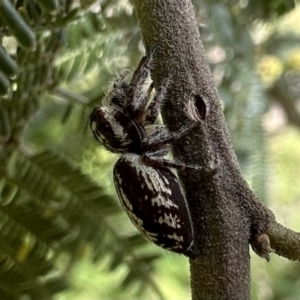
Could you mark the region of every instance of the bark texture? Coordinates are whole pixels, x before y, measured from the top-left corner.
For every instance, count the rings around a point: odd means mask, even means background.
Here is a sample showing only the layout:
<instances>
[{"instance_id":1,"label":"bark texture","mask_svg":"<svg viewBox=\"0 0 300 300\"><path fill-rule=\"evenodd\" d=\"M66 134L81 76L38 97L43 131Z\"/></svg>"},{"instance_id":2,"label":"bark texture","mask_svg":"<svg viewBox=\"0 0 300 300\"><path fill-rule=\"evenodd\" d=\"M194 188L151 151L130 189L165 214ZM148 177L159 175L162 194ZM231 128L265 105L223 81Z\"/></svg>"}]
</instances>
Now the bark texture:
<instances>
[{"instance_id":1,"label":"bark texture","mask_svg":"<svg viewBox=\"0 0 300 300\"><path fill-rule=\"evenodd\" d=\"M161 84L168 85L168 96L163 109L163 118L171 131L177 130L185 124L190 122L197 111L202 119L192 133L174 145L174 156L187 164L193 164L211 166L217 168L217 173L211 177L205 177L200 173L195 172L181 173L180 177L184 185L192 217L195 237L196 259L190 259L192 299L219 300L223 299L238 300L245 300L250 299L250 268L249 241L253 232L260 234L266 231L274 215L260 203L248 186L241 174L222 112L220 103L204 51L194 14L193 8L190 0L175 1L171 0L135 0L134 2L144 41L147 51L157 44L161 47L157 55L157 61L153 67L153 79L156 88Z\"/></svg>"}]
</instances>

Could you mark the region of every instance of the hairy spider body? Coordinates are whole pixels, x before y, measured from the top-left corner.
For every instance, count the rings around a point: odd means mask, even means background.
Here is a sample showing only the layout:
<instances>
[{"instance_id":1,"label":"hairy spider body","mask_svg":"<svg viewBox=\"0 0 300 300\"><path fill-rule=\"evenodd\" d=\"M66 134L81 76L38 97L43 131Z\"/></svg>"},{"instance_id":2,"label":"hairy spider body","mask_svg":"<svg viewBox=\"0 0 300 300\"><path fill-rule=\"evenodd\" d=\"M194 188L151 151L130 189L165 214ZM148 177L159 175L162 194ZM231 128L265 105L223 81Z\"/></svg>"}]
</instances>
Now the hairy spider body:
<instances>
[{"instance_id":1,"label":"hairy spider body","mask_svg":"<svg viewBox=\"0 0 300 300\"><path fill-rule=\"evenodd\" d=\"M90 117L90 125L96 139L110 151L123 154L114 167L114 182L119 198L124 209L135 226L152 242L165 249L193 257L193 230L190 216L184 193L176 176L171 169L195 169L210 173L212 169L196 166L188 166L182 163L168 160L163 158L169 151L168 144L187 134L196 124L182 128L176 132L169 133L163 125L154 125L160 111L160 106L166 92L166 87L161 86L151 102L150 95L152 88L152 83L146 93L143 88L146 80L149 75L155 50L147 57L143 57L137 69L130 80L128 71L123 71L115 81L101 106L94 109Z\"/></svg>"},{"instance_id":2,"label":"hairy spider body","mask_svg":"<svg viewBox=\"0 0 300 300\"><path fill-rule=\"evenodd\" d=\"M146 136L144 128L139 124L128 116L125 115L119 108L115 107L107 106L103 106L105 107L96 108L92 114L91 119L91 127L97 140L106 147L109 151L119 153L135 152L139 150L140 146L140 141L144 139Z\"/></svg>"}]
</instances>

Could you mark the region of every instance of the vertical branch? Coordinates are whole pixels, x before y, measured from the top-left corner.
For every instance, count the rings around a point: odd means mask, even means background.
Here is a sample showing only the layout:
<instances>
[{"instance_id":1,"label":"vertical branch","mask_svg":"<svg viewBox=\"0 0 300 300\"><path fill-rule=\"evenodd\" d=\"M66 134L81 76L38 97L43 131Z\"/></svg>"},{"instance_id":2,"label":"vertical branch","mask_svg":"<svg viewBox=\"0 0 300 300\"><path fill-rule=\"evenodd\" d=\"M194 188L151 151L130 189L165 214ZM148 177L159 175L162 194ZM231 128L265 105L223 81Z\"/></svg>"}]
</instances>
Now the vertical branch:
<instances>
[{"instance_id":1,"label":"vertical branch","mask_svg":"<svg viewBox=\"0 0 300 300\"><path fill-rule=\"evenodd\" d=\"M168 100L163 109L163 118L171 131L176 130L191 120L196 111L201 120L193 133L174 145L174 155L187 164L195 164L217 167L217 172L216 176L203 178L199 172L179 174L184 185L192 217L195 234L196 259L190 260L191 270L191 285L193 299L218 299L245 300L250 299L250 275L249 242L252 230L260 233L265 231L268 226L272 214L262 206L247 185L241 174L228 132L216 90L205 54L194 14L193 8L190 0L175 1L169 0L134 0L135 5L146 49L150 49L155 45L160 45L160 50L153 72L154 82L156 89L165 77L171 81L168 93Z\"/></svg>"}]
</instances>

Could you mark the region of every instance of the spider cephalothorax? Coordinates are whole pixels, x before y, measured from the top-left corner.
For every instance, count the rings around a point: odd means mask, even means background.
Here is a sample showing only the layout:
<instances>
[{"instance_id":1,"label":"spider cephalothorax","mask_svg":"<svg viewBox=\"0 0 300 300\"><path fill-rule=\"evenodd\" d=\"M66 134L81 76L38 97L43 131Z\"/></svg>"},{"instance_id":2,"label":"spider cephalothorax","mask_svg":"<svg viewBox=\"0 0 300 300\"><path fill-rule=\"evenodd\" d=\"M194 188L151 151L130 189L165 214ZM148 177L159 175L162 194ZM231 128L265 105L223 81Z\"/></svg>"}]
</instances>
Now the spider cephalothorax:
<instances>
[{"instance_id":1,"label":"spider cephalothorax","mask_svg":"<svg viewBox=\"0 0 300 300\"><path fill-rule=\"evenodd\" d=\"M103 100L102 106L95 108L91 115L91 127L96 138L100 142L109 150L113 152L122 153L130 152L139 153L143 152L141 142L149 135L149 131L154 132L158 126L152 125L156 120L159 113L159 106L154 107L155 100L149 104L150 96L152 84L146 94L144 91L144 84L149 74L152 57L147 60L145 56L141 61L137 70L133 76L131 82L129 82L130 71L126 70L122 71L111 86L107 95ZM158 95L156 101L160 102L162 97Z\"/></svg>"},{"instance_id":2,"label":"spider cephalothorax","mask_svg":"<svg viewBox=\"0 0 300 300\"><path fill-rule=\"evenodd\" d=\"M210 169L197 166L188 166L182 163L168 160L163 158L168 152L168 144L188 133L194 125L182 128L178 131L169 133L163 125L154 125L160 111L160 106L166 93L166 87L162 86L158 90L155 97L151 100L150 94L152 90L152 83L146 92L144 88L146 79L149 76L155 50L153 50L148 57L143 57L137 69L130 80L128 71L123 71L116 79L101 106L94 109L90 117L90 125L96 139L110 151L123 154L114 166L114 183L123 208L137 228L151 241L165 249L193 257L193 230L188 208L183 191L177 177L171 169L195 169L210 173Z\"/></svg>"}]
</instances>

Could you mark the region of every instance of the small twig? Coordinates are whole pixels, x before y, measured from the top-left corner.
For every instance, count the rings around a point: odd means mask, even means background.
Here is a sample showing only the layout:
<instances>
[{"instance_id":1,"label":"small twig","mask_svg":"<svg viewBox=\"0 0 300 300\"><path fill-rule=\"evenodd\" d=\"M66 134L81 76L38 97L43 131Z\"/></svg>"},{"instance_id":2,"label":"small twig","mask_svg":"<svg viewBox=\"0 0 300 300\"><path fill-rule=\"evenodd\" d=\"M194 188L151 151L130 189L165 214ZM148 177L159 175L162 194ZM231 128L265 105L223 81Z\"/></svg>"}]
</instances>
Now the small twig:
<instances>
[{"instance_id":1,"label":"small twig","mask_svg":"<svg viewBox=\"0 0 300 300\"><path fill-rule=\"evenodd\" d=\"M270 226L266 233L269 236L271 247L277 255L279 255L291 260L296 260L300 261L300 233L294 231L274 221Z\"/></svg>"}]
</instances>

